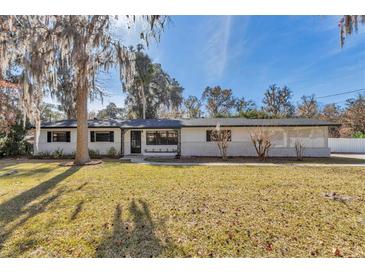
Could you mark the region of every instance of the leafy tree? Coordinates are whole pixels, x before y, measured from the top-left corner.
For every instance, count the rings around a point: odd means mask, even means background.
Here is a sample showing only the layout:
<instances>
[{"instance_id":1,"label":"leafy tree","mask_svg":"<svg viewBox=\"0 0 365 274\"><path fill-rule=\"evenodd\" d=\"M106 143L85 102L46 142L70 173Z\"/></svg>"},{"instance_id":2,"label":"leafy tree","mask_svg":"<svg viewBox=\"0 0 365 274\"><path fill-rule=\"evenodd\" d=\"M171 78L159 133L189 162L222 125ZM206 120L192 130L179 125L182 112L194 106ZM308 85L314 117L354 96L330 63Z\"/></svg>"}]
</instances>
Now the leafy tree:
<instances>
[{"instance_id":1,"label":"leafy tree","mask_svg":"<svg viewBox=\"0 0 365 274\"><path fill-rule=\"evenodd\" d=\"M274 84L267 89L264 95L263 103L264 105L263 110L267 112L275 118L284 117L291 117L294 112L294 107L290 100L292 96L292 93L287 86L280 88Z\"/></svg>"},{"instance_id":2,"label":"leafy tree","mask_svg":"<svg viewBox=\"0 0 365 274\"><path fill-rule=\"evenodd\" d=\"M346 103L346 109L343 116L343 123L345 128L348 128L351 135L357 132L365 133L365 97L359 94L357 98L352 99L348 99Z\"/></svg>"},{"instance_id":3,"label":"leafy tree","mask_svg":"<svg viewBox=\"0 0 365 274\"><path fill-rule=\"evenodd\" d=\"M111 102L106 107L106 108L99 111L96 116L97 119L124 119L125 117L125 110L122 108L117 107L115 103Z\"/></svg>"},{"instance_id":4,"label":"leafy tree","mask_svg":"<svg viewBox=\"0 0 365 274\"><path fill-rule=\"evenodd\" d=\"M172 113L177 113L181 112L181 109L183 101L183 96L182 96L184 88L182 87L178 81L174 78L171 79L169 75L167 73L167 80L168 78L167 85L167 94L168 96L165 104L169 110L170 108Z\"/></svg>"},{"instance_id":5,"label":"leafy tree","mask_svg":"<svg viewBox=\"0 0 365 274\"><path fill-rule=\"evenodd\" d=\"M250 119L268 119L272 118L272 116L266 112L262 110L253 109L251 110L250 110L238 113L235 117L238 117Z\"/></svg>"},{"instance_id":6,"label":"leafy tree","mask_svg":"<svg viewBox=\"0 0 365 274\"><path fill-rule=\"evenodd\" d=\"M60 104L59 107L59 111L62 111L66 115L67 119L76 119L76 87L75 74L72 65L68 64L60 59L59 65L57 68L57 83L56 88L51 90L51 96L56 98Z\"/></svg>"},{"instance_id":7,"label":"leafy tree","mask_svg":"<svg viewBox=\"0 0 365 274\"><path fill-rule=\"evenodd\" d=\"M251 100L247 100L243 97L239 98L236 98L235 101L235 109L237 113L247 112L255 109L256 108L256 104Z\"/></svg>"},{"instance_id":8,"label":"leafy tree","mask_svg":"<svg viewBox=\"0 0 365 274\"><path fill-rule=\"evenodd\" d=\"M90 120L97 119L97 112L95 111L89 111L88 115L88 119Z\"/></svg>"},{"instance_id":9,"label":"leafy tree","mask_svg":"<svg viewBox=\"0 0 365 274\"><path fill-rule=\"evenodd\" d=\"M324 106L320 113L320 117L321 119L335 122L339 121L342 115L343 110L342 110L340 106L334 103L330 103L332 104L328 104L324 105Z\"/></svg>"},{"instance_id":10,"label":"leafy tree","mask_svg":"<svg viewBox=\"0 0 365 274\"><path fill-rule=\"evenodd\" d=\"M365 24L365 15L346 15L342 17L341 18L339 22L340 38L340 43L341 47L343 47L345 40L345 38L349 35L353 34L354 30L356 33L358 30L358 24L360 23Z\"/></svg>"},{"instance_id":11,"label":"leafy tree","mask_svg":"<svg viewBox=\"0 0 365 274\"><path fill-rule=\"evenodd\" d=\"M135 55L133 63L135 63L134 75L128 85L123 85L123 89L127 94L125 103L128 107L128 116L131 118L156 118L163 114L167 114L178 113L178 111L182 102L182 95L183 89L178 82L178 81L168 75L162 68L160 64L154 64L150 58L146 54L142 52L142 48L138 47L138 51L132 50Z\"/></svg>"},{"instance_id":12,"label":"leafy tree","mask_svg":"<svg viewBox=\"0 0 365 274\"><path fill-rule=\"evenodd\" d=\"M56 88L51 87L50 93L51 97L56 99L60 104L57 106L58 110L64 113L67 119L76 119L76 87L75 72L72 63L62 61L60 54L59 56L59 64L57 68L57 83ZM101 86L97 84L97 79L95 79L95 85L91 87L91 89L89 92L89 100L92 101L98 98L102 100L104 95L104 92Z\"/></svg>"},{"instance_id":13,"label":"leafy tree","mask_svg":"<svg viewBox=\"0 0 365 274\"><path fill-rule=\"evenodd\" d=\"M175 109L177 110L170 109L165 106L162 106L158 109L156 118L163 119L171 119L182 118L183 116L183 112L179 109Z\"/></svg>"},{"instance_id":14,"label":"leafy tree","mask_svg":"<svg viewBox=\"0 0 365 274\"><path fill-rule=\"evenodd\" d=\"M15 124L11 125L8 132L0 132L0 157L11 156L17 156L26 154L30 154L32 151L32 145L25 140L24 140L27 132L27 128L24 128L20 117L19 116Z\"/></svg>"},{"instance_id":15,"label":"leafy tree","mask_svg":"<svg viewBox=\"0 0 365 274\"><path fill-rule=\"evenodd\" d=\"M202 105L202 102L195 96L190 96L184 100L184 105L189 118L200 118L202 113L201 109Z\"/></svg>"},{"instance_id":16,"label":"leafy tree","mask_svg":"<svg viewBox=\"0 0 365 274\"><path fill-rule=\"evenodd\" d=\"M333 103L331 104L326 104L320 112L319 117L319 119L339 123L341 122L342 118L343 111L342 110L339 106ZM338 127L332 127L330 128L329 129L329 136L332 137L340 137L340 131Z\"/></svg>"},{"instance_id":17,"label":"leafy tree","mask_svg":"<svg viewBox=\"0 0 365 274\"><path fill-rule=\"evenodd\" d=\"M66 118L64 114L58 111L58 107L56 105L48 103L43 103L41 106L41 121L46 122L61 120Z\"/></svg>"},{"instance_id":18,"label":"leafy tree","mask_svg":"<svg viewBox=\"0 0 365 274\"><path fill-rule=\"evenodd\" d=\"M156 73L156 77L152 81L150 90L151 90L149 98L149 106L151 106L154 111L151 116L153 118L165 117L166 118L176 118L181 116L181 106L183 102L183 88L176 79L170 77L162 68L160 64L154 64Z\"/></svg>"},{"instance_id":19,"label":"leafy tree","mask_svg":"<svg viewBox=\"0 0 365 274\"><path fill-rule=\"evenodd\" d=\"M138 96L142 106L142 117L140 118L146 119L146 106L147 102L146 95L146 90L152 81L152 79L154 76L154 67L151 58L141 50L144 48L139 45L137 48L137 51L134 51L134 57L133 64L134 70L132 73L134 74L134 78L129 88L126 84L126 92L134 88L139 92ZM133 47L131 50L133 51Z\"/></svg>"},{"instance_id":20,"label":"leafy tree","mask_svg":"<svg viewBox=\"0 0 365 274\"><path fill-rule=\"evenodd\" d=\"M206 108L210 117L226 117L230 115L231 111L235 106L235 100L231 89L223 89L219 86L214 87L206 87L202 95L202 100L205 104L205 108Z\"/></svg>"},{"instance_id":21,"label":"leafy tree","mask_svg":"<svg viewBox=\"0 0 365 274\"><path fill-rule=\"evenodd\" d=\"M109 30L112 23L112 18L107 16L0 16L0 23L1 36L0 51L1 75L14 64L17 63L23 89L22 100L23 109L36 125L36 144L38 140L40 123L40 108L44 90L57 89L57 68L63 63L71 64L73 73L76 92L77 140L75 164L84 164L90 160L88 149L87 100L90 94L90 90L94 90L96 86L96 75L101 70L106 71L118 64L120 68L120 75L124 82L128 83L131 79L131 70L130 55L127 48L118 40L114 39ZM148 42L151 37L158 39L164 27L167 17L161 16L144 16L142 17L149 25L148 29L140 34L141 38ZM131 21L125 26L128 27L134 23L135 17L128 17Z\"/></svg>"},{"instance_id":22,"label":"leafy tree","mask_svg":"<svg viewBox=\"0 0 365 274\"><path fill-rule=\"evenodd\" d=\"M25 153L29 153L31 150L31 145L24 141L26 130L23 126L21 109L20 111L19 106L19 102L18 93L13 90L18 88L15 84L7 81L0 81L0 158L6 156L21 155Z\"/></svg>"},{"instance_id":23,"label":"leafy tree","mask_svg":"<svg viewBox=\"0 0 365 274\"><path fill-rule=\"evenodd\" d=\"M314 95L310 95L312 96L302 96L297 108L297 114L299 117L308 118L312 118L316 117L319 113L318 104L316 100Z\"/></svg>"},{"instance_id":24,"label":"leafy tree","mask_svg":"<svg viewBox=\"0 0 365 274\"><path fill-rule=\"evenodd\" d=\"M17 84L11 81L4 80L0 80L0 158L6 156L10 156L28 154L32 151L32 146L24 140L27 130L23 125L21 109L19 107L19 98L17 90L19 88ZM27 127L27 123L23 123L26 125Z\"/></svg>"},{"instance_id":25,"label":"leafy tree","mask_svg":"<svg viewBox=\"0 0 365 274\"><path fill-rule=\"evenodd\" d=\"M17 106L18 102L17 98L13 92L9 91L6 87L7 85L3 84L1 89L1 86L0 89L0 133L8 134L10 131L12 126L15 125L17 117L20 113L20 112Z\"/></svg>"},{"instance_id":26,"label":"leafy tree","mask_svg":"<svg viewBox=\"0 0 365 274\"><path fill-rule=\"evenodd\" d=\"M359 132L355 132L352 136L352 138L365 138L365 133Z\"/></svg>"}]
</instances>

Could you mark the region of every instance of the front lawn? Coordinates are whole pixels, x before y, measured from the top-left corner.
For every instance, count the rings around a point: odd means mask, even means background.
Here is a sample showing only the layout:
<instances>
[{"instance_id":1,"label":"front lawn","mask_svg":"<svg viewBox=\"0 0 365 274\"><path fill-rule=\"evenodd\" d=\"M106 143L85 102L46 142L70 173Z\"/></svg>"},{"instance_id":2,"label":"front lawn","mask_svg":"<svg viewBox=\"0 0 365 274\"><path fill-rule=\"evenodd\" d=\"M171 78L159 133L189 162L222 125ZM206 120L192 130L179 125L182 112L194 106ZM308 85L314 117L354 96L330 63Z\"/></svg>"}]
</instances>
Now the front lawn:
<instances>
[{"instance_id":1,"label":"front lawn","mask_svg":"<svg viewBox=\"0 0 365 274\"><path fill-rule=\"evenodd\" d=\"M365 168L357 167L225 166L153 166L123 163L112 161L96 166L78 167L59 166L58 162L35 161L31 163L0 161L0 174L16 171L12 174L0 177L0 257L337 257L365 257ZM345 199L332 199L324 195L333 192Z\"/></svg>"},{"instance_id":2,"label":"front lawn","mask_svg":"<svg viewBox=\"0 0 365 274\"><path fill-rule=\"evenodd\" d=\"M224 162L221 157L182 157L178 159L173 157L146 157L145 160L150 162L173 163L245 163L250 164L259 163L282 164L337 164L342 165L353 164L357 165L363 163L365 168L365 159L363 159L352 157L340 157L305 157L302 161L298 161L295 157L268 157L265 161L261 161L256 157L228 157Z\"/></svg>"}]
</instances>

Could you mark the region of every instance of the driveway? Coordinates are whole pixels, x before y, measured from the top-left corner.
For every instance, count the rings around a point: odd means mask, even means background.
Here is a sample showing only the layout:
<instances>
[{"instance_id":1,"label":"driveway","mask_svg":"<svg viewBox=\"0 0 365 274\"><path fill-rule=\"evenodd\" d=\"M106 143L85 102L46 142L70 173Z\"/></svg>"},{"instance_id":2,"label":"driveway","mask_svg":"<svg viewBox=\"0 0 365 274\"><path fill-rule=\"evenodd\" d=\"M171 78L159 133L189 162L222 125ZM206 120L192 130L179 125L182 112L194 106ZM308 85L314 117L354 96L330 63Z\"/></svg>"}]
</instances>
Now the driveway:
<instances>
[{"instance_id":1,"label":"driveway","mask_svg":"<svg viewBox=\"0 0 365 274\"><path fill-rule=\"evenodd\" d=\"M338 153L335 153L331 154L331 157L348 158L357 159L364 159L365 161L365 154L348 154Z\"/></svg>"}]
</instances>

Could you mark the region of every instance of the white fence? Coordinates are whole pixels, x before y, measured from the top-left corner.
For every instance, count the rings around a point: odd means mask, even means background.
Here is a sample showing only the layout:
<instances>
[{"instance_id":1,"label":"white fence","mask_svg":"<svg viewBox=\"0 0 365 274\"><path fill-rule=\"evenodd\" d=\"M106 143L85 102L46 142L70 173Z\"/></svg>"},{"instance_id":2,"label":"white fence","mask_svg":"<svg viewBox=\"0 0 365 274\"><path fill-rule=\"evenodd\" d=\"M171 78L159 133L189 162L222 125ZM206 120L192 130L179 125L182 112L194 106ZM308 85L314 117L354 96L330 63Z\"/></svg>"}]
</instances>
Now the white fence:
<instances>
[{"instance_id":1,"label":"white fence","mask_svg":"<svg viewBox=\"0 0 365 274\"><path fill-rule=\"evenodd\" d=\"M365 139L363 138L328 138L328 145L331 150L332 153L365 153Z\"/></svg>"}]
</instances>

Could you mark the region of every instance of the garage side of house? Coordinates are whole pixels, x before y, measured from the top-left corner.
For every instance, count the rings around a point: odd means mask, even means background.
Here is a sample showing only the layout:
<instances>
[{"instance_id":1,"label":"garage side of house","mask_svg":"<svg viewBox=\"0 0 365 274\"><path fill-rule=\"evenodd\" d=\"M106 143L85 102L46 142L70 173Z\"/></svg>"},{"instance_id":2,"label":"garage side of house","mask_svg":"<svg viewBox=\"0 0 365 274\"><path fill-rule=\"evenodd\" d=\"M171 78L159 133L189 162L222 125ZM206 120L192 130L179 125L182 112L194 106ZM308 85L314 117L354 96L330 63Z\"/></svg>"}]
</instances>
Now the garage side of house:
<instances>
[{"instance_id":1,"label":"garage side of house","mask_svg":"<svg viewBox=\"0 0 365 274\"><path fill-rule=\"evenodd\" d=\"M330 157L330 150L328 147L328 127L266 127L263 129L271 135L271 141L272 145L268 156L277 157L296 157L295 142L299 142L305 147L304 152L304 156L309 157ZM204 128L183 128L181 131L181 156L220 156L217 144L210 139L209 136L214 127L208 127ZM251 134L257 130L257 127L225 127L224 130L230 130L231 139L228 145L228 156L257 156L251 138Z\"/></svg>"}]
</instances>

